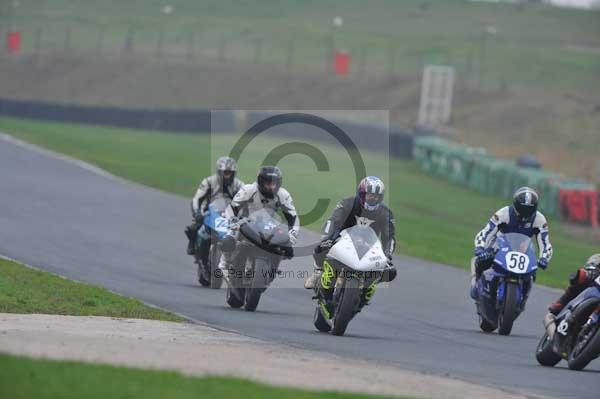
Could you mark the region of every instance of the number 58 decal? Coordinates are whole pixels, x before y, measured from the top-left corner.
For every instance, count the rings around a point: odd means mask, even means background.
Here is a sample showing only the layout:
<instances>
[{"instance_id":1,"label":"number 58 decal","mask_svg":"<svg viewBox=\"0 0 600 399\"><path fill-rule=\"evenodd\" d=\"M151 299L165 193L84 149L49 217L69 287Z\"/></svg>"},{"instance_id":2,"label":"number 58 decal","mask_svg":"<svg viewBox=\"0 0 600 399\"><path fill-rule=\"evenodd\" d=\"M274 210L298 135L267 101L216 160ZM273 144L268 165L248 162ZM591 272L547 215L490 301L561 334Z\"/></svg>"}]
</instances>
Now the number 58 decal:
<instances>
[{"instance_id":1,"label":"number 58 decal","mask_svg":"<svg viewBox=\"0 0 600 399\"><path fill-rule=\"evenodd\" d=\"M524 254L519 252L511 251L506 254L506 265L508 270L515 273L524 273L528 270L529 264L529 257Z\"/></svg>"}]
</instances>

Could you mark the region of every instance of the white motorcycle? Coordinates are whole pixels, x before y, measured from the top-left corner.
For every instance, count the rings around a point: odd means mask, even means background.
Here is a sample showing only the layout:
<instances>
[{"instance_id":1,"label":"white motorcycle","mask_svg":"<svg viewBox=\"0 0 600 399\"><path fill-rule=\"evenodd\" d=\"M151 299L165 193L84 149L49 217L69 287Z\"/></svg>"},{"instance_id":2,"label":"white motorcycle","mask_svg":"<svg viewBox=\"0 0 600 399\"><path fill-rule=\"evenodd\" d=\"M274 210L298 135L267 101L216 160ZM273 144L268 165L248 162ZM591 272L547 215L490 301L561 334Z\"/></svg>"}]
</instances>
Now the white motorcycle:
<instances>
[{"instance_id":1,"label":"white motorcycle","mask_svg":"<svg viewBox=\"0 0 600 399\"><path fill-rule=\"evenodd\" d=\"M369 302L375 292L377 283L384 279L384 273L388 272L388 263L380 241L375 232L371 227L364 225L357 225L342 231L339 238L329 251L323 263L323 272L320 280L315 287L316 294L314 298L318 300L314 315L314 325L320 332L330 332L335 335L343 335L349 323L356 314L362 310L363 306ZM324 291L331 292L331 295L323 295Z\"/></svg>"}]
</instances>

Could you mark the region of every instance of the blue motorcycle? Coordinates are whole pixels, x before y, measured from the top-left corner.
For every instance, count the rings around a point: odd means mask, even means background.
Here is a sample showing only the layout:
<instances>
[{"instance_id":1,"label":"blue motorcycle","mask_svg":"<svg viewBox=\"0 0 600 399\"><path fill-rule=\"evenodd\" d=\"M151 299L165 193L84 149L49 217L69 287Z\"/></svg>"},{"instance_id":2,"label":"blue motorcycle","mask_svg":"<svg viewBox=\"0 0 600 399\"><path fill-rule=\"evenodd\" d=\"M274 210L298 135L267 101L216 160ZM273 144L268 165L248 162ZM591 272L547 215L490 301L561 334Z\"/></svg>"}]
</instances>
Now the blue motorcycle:
<instances>
[{"instance_id":1,"label":"blue motorcycle","mask_svg":"<svg viewBox=\"0 0 600 399\"><path fill-rule=\"evenodd\" d=\"M203 223L202 227L198 231L196 247L198 249L195 255L195 261L198 266L198 281L203 286L209 286L214 289L221 288L223 278L222 273L218 268L221 252L218 244L228 231L229 224L227 219L224 214L227 207L231 201L230 199L221 197L210 203L208 209L204 215Z\"/></svg>"},{"instance_id":2,"label":"blue motorcycle","mask_svg":"<svg viewBox=\"0 0 600 399\"><path fill-rule=\"evenodd\" d=\"M569 369L576 370L582 370L594 359L600 356L600 276L594 282L593 286L586 289L568 303L562 311L554 318L550 314L546 316L549 320L545 321L546 327L546 332L538 344L536 351L536 359L541 365L550 367L554 366L563 359L567 361Z\"/></svg>"},{"instance_id":3,"label":"blue motorcycle","mask_svg":"<svg viewBox=\"0 0 600 399\"><path fill-rule=\"evenodd\" d=\"M530 237L516 233L498 234L495 245L495 255L492 267L483 272L476 284L477 299L476 304L480 327L484 332L491 332L497 329L500 335L509 335L512 329L514 321L524 309L530 291L533 283L537 266L537 257Z\"/></svg>"}]
</instances>

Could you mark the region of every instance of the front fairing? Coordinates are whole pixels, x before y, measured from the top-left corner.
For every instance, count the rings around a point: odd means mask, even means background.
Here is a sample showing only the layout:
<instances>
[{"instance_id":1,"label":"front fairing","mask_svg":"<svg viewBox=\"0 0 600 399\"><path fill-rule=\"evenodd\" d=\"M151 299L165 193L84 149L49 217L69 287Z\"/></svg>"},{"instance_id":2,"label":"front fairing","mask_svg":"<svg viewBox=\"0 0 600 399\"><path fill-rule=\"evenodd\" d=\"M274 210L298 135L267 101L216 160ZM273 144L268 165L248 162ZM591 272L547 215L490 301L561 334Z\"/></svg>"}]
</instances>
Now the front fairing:
<instances>
[{"instance_id":1,"label":"front fairing","mask_svg":"<svg viewBox=\"0 0 600 399\"><path fill-rule=\"evenodd\" d=\"M332 259L344 265L348 268L357 271L365 272L370 271L383 271L387 265L386 257L384 253L379 239L374 231L371 227L362 225L357 225L342 231L338 240L328 253L328 258Z\"/></svg>"},{"instance_id":2,"label":"front fairing","mask_svg":"<svg viewBox=\"0 0 600 399\"><path fill-rule=\"evenodd\" d=\"M204 220L204 224L212 230L221 238L228 232L229 224L228 220L225 216L225 210L232 200L225 198L221 197L209 204L207 215L206 213Z\"/></svg>"},{"instance_id":3,"label":"front fairing","mask_svg":"<svg viewBox=\"0 0 600 399\"><path fill-rule=\"evenodd\" d=\"M281 219L275 211L270 209L265 208L252 213L246 218L246 222L242 224L240 231L245 238L257 247L270 252L277 253L283 251L287 253L291 247L288 233L287 224L282 223Z\"/></svg>"},{"instance_id":4,"label":"front fairing","mask_svg":"<svg viewBox=\"0 0 600 399\"><path fill-rule=\"evenodd\" d=\"M496 253L493 264L493 270L499 274L508 274L516 277L533 274L537 269L537 259L531 238L525 235L517 233L509 233L507 234L498 234L495 245Z\"/></svg>"}]
</instances>

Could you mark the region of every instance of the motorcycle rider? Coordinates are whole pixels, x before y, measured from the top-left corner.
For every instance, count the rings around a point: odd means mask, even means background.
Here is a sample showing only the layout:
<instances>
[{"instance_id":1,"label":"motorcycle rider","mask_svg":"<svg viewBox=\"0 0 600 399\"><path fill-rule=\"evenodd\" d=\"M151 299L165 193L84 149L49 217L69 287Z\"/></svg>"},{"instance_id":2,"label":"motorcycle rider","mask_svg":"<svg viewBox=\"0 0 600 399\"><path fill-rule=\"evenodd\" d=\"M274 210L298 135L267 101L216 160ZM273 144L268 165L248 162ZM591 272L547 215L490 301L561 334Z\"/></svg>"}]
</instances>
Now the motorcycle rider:
<instances>
[{"instance_id":1,"label":"motorcycle rider","mask_svg":"<svg viewBox=\"0 0 600 399\"><path fill-rule=\"evenodd\" d=\"M584 266L580 268L570 276L569 284L560 298L550 304L548 309L551 314L558 315L563 308L573 299L583 291L593 285L594 280L600 276L600 252L589 257Z\"/></svg>"},{"instance_id":2,"label":"motorcycle rider","mask_svg":"<svg viewBox=\"0 0 600 399\"><path fill-rule=\"evenodd\" d=\"M519 233L531 237L536 236L540 254L538 264L541 269L546 269L553 253L552 245L549 240L549 233L548 224L545 216L538 209L539 196L536 191L528 187L521 187L514 192L512 205L501 208L491 217L488 223L475 237L475 256L471 261L471 285L470 294L473 299L477 299L476 283L482 273L492 265L495 255L494 246L498 232L505 233Z\"/></svg>"},{"instance_id":3,"label":"motorcycle rider","mask_svg":"<svg viewBox=\"0 0 600 399\"><path fill-rule=\"evenodd\" d=\"M392 212L383 202L385 187L382 180L374 176L368 176L360 181L355 196L344 198L337 204L335 209L324 225L322 233L321 241L315 248L313 252L314 264L314 273L306 279L304 286L307 289L314 289L323 272L323 263L329 250L338 238L342 230L359 224L368 225L380 236L383 250L388 259L388 271L384 275L384 281L391 281L395 279L397 273L391 262L395 246L395 224Z\"/></svg>"},{"instance_id":4,"label":"motorcycle rider","mask_svg":"<svg viewBox=\"0 0 600 399\"><path fill-rule=\"evenodd\" d=\"M292 246L296 243L299 231L300 222L291 195L282 185L282 172L277 166L264 166L259 169L256 182L242 186L226 210L226 216L229 220L229 231L223 242L223 252L220 259L219 268L226 278L233 267L232 261L238 253L235 249L235 243L238 238L239 227L239 218L246 217L250 214L264 208L268 208L276 211L281 210L287 222L290 242Z\"/></svg>"},{"instance_id":5,"label":"motorcycle rider","mask_svg":"<svg viewBox=\"0 0 600 399\"><path fill-rule=\"evenodd\" d=\"M196 244L198 231L203 225L204 214L208 208L209 204L218 197L223 196L233 198L244 184L242 181L236 178L237 164L233 158L226 156L217 158L215 174L207 177L202 180L191 202L192 220L192 224L186 227L185 233L189 240L187 250L187 254L192 255L196 253ZM206 253L208 248L200 248L200 251ZM208 239L202 246L204 247L209 244Z\"/></svg>"}]
</instances>

